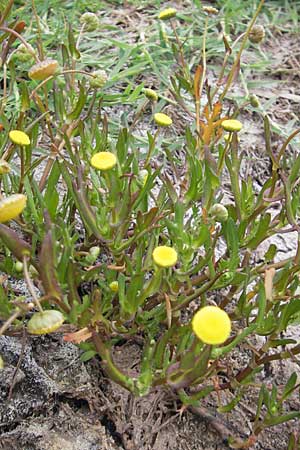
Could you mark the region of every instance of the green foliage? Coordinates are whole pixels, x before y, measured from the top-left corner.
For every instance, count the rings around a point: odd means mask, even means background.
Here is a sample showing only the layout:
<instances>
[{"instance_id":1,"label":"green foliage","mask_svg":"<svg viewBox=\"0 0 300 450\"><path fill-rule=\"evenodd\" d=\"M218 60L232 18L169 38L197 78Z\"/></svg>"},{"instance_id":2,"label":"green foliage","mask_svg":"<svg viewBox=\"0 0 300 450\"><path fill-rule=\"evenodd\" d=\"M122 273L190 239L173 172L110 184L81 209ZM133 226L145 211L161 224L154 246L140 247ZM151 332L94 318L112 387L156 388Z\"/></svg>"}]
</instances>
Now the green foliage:
<instances>
[{"instance_id":1,"label":"green foliage","mask_svg":"<svg viewBox=\"0 0 300 450\"><path fill-rule=\"evenodd\" d=\"M285 150L297 133L290 135L275 156L272 151L271 127L268 117L260 118L261 128L265 130L266 149L273 166L272 171L259 192L252 178L244 176L242 169L243 155L235 132L225 141L221 121L228 117L227 104L240 64L241 50L248 45L247 37L253 24L239 23L237 30L246 34L235 45L224 38L222 45L213 35L218 17L206 17L198 0L190 10L200 12L196 24L190 11L180 13L181 25L175 34L171 24L154 22L152 37L137 44L120 39L117 25L105 25L106 31L99 45L97 33L80 31L79 15L87 2L75 2L76 11L57 33L51 10L59 4L54 1L37 5L40 21L23 34L39 55L59 60L60 70L39 83L27 77L32 61L20 63L10 58L16 45L9 31L1 29L5 71L5 85L9 84L9 91L0 103L0 157L10 163L12 171L0 175L1 188L5 197L18 191L27 195L27 207L14 224L0 225L0 269L8 275L24 278L34 302L26 306L22 298L14 300L11 287L0 285L0 317L5 321L1 334L27 317L28 310L36 308L58 309L77 331L64 337L82 347L82 362L98 355L105 361L104 368L112 379L136 395L146 395L153 386L166 386L176 392L184 404L195 406L217 389L214 381L221 370L228 380L219 390L231 389L233 398L217 410L226 413L237 406L266 364L273 360L289 359L300 352L299 344L282 335L290 325L299 321L300 230L297 221L299 214L299 156L287 170ZM194 300L199 307L213 301L230 313L233 334L225 343L214 347L197 339L190 324ZM298 387L294 373L282 390L261 385L253 432L255 437L265 428L299 417L298 411L285 412L284 403ZM112 346L132 336L144 343L139 377L131 378L118 368L111 357ZM271 237L288 231L298 232L298 248L295 257L277 260L277 247L272 243L259 263L254 260L258 247ZM231 352L251 345L258 336L264 336L264 344L252 352L252 362L235 374L226 369L226 359ZM152 114L173 108L187 118L179 132L173 127L156 127ZM153 250L159 246L173 247L178 255L177 265L159 266L153 259ZM201 55L205 63L224 55L223 69L218 65L219 82L203 90L209 70L214 71L216 66L197 65ZM91 164L92 155L101 152L112 152L118 162L108 170L100 170ZM8 135L10 129L22 129L30 136L31 144L26 149L10 142ZM158 101L147 98L143 93L149 72L156 78ZM90 84L93 69L107 70L108 80L100 89ZM226 34L237 2L221 2ZM226 208L221 220L210 214L211 208L220 203ZM232 103L230 116L235 119L247 98ZM23 262L24 275L16 274L15 260ZM96 12L100 2L88 2L87 8ZM32 286L32 278L41 291L38 298ZM225 175L227 195L233 202L223 200ZM206 51L198 52L204 40ZM250 13L255 19L260 11ZM271 209L275 203L276 217Z\"/></svg>"}]
</instances>

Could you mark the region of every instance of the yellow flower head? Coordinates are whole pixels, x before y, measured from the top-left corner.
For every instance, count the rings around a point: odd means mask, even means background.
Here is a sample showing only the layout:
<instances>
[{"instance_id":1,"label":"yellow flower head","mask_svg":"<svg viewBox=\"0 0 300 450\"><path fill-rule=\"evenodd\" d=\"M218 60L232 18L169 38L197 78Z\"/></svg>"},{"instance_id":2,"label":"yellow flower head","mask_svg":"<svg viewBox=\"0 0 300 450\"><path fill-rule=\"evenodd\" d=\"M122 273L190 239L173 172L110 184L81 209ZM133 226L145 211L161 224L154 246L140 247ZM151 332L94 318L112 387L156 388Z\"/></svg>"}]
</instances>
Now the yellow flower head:
<instances>
[{"instance_id":1,"label":"yellow flower head","mask_svg":"<svg viewBox=\"0 0 300 450\"><path fill-rule=\"evenodd\" d=\"M33 66L31 68L28 73L28 74L31 79L40 81L45 79L52 75L57 71L58 67L58 63L56 60L50 59L46 59L46 60L39 62Z\"/></svg>"},{"instance_id":2,"label":"yellow flower head","mask_svg":"<svg viewBox=\"0 0 300 450\"><path fill-rule=\"evenodd\" d=\"M154 115L154 119L157 124L158 125L164 127L170 126L172 123L172 119L167 115L163 113L157 113L155 114Z\"/></svg>"},{"instance_id":3,"label":"yellow flower head","mask_svg":"<svg viewBox=\"0 0 300 450\"><path fill-rule=\"evenodd\" d=\"M45 311L34 313L27 325L28 332L31 334L40 335L50 333L58 329L62 325L64 321L64 317L60 311L54 310L44 310Z\"/></svg>"},{"instance_id":4,"label":"yellow flower head","mask_svg":"<svg viewBox=\"0 0 300 450\"><path fill-rule=\"evenodd\" d=\"M154 250L152 254L153 259L156 264L161 267L171 267L175 265L177 261L178 257L177 253L174 248L166 246L159 246L154 249Z\"/></svg>"},{"instance_id":5,"label":"yellow flower head","mask_svg":"<svg viewBox=\"0 0 300 450\"><path fill-rule=\"evenodd\" d=\"M174 8L168 8L164 10L163 10L159 13L158 18L161 20L167 20L176 16L177 12L178 11Z\"/></svg>"},{"instance_id":6,"label":"yellow flower head","mask_svg":"<svg viewBox=\"0 0 300 450\"><path fill-rule=\"evenodd\" d=\"M109 284L109 288L110 288L112 292L117 293L119 288L118 283L118 281L113 281Z\"/></svg>"},{"instance_id":7,"label":"yellow flower head","mask_svg":"<svg viewBox=\"0 0 300 450\"><path fill-rule=\"evenodd\" d=\"M235 119L227 119L229 120L224 120L221 124L224 130L231 132L237 132L241 130L243 126L241 122Z\"/></svg>"},{"instance_id":8,"label":"yellow flower head","mask_svg":"<svg viewBox=\"0 0 300 450\"><path fill-rule=\"evenodd\" d=\"M111 169L115 166L117 162L117 158L116 157L113 153L109 152L99 152L95 154L94 154L92 158L91 159L91 164L94 168L105 171Z\"/></svg>"},{"instance_id":9,"label":"yellow flower head","mask_svg":"<svg viewBox=\"0 0 300 450\"><path fill-rule=\"evenodd\" d=\"M30 144L30 139L28 135L24 132L19 130L13 130L9 132L9 137L11 141L15 144L22 146L29 146Z\"/></svg>"},{"instance_id":10,"label":"yellow flower head","mask_svg":"<svg viewBox=\"0 0 300 450\"><path fill-rule=\"evenodd\" d=\"M207 344L216 345L224 343L228 338L230 334L231 330L231 323L230 319L228 315L225 311L218 307L214 306L206 306L197 311L192 320L192 327L194 332L200 340Z\"/></svg>"},{"instance_id":11,"label":"yellow flower head","mask_svg":"<svg viewBox=\"0 0 300 450\"><path fill-rule=\"evenodd\" d=\"M6 222L17 217L23 210L24 209L26 204L27 198L25 195L21 194L13 194L1 200L0 201L0 223Z\"/></svg>"}]
</instances>

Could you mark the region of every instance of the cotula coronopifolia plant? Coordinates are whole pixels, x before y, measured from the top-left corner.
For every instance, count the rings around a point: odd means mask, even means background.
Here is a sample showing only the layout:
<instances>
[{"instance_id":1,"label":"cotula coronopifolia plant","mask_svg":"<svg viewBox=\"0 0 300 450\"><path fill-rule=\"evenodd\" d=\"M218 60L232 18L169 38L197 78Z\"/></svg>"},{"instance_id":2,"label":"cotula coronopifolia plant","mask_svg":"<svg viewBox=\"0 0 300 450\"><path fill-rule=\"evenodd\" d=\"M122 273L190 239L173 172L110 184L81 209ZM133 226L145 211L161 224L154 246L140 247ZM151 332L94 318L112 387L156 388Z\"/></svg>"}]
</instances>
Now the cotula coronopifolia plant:
<instances>
[{"instance_id":1,"label":"cotula coronopifolia plant","mask_svg":"<svg viewBox=\"0 0 300 450\"><path fill-rule=\"evenodd\" d=\"M226 95L236 78L243 49L247 44L263 0L245 33L232 44L232 49L224 36L226 53L217 85L203 90L207 80L205 45L210 15L219 12L207 7L203 40L202 63L190 70L183 45L176 31L176 9L166 9L159 14L159 20L175 34L171 46L178 65L178 73L171 80L170 90L178 108L189 109L193 122L179 138L182 160L169 150L170 139L175 139L172 117L163 108L168 98L151 88L139 89L135 95L152 106L153 116L146 143L133 133L135 125L144 119L145 105L135 110L132 126L120 128L116 134L102 105L109 106L110 96L104 89L109 78L104 71L87 72L80 62L80 40L98 24L97 17L90 14L81 18L77 43L71 28L62 52L62 62L43 51L42 34L38 34L39 53L15 29L19 24L5 25L8 13L1 17L0 30L4 34L2 63L12 60L11 46L16 39L21 39L25 50L35 59L25 80L10 79L20 91L20 112L13 125L6 121L2 102L1 117L5 124L1 139L1 196L0 207L1 271L25 279L31 298L31 302L17 301L7 289L1 291L1 335L11 327L21 327L25 318L27 333L44 334L56 331L64 333L64 339L78 344L83 349L82 360L100 356L104 370L114 381L138 396L145 395L154 387L164 386L176 392L183 405L203 415L203 401L216 391L218 412L228 412L243 400L249 386L258 386L259 398L251 436L244 442L229 433L226 437L235 448L248 448L264 428L298 417L299 411L285 411L285 401L298 387L296 374L291 375L284 388L262 384L260 374L266 363L295 357L300 351L298 341L284 336L287 327L297 322L299 311L300 232L298 221L300 155L289 170L284 163L286 150L290 141L300 130L295 131L277 151L273 148L268 117L263 118L266 148L272 164L272 171L259 192L255 189L251 178L245 178L241 170L242 154L239 147L239 134L243 132L243 125L237 118L238 108L234 106L227 113L223 112ZM134 379L117 365L112 357L114 345L127 338L142 340L143 348L139 375ZM278 259L276 244L271 243L259 263L254 258L257 248L268 238L288 231L298 233L298 248L295 255L283 260ZM251 354L248 363L233 372L229 359L232 352L244 352L246 347ZM78 330L71 333L62 328L62 323L70 323ZM226 175L228 195L224 201L223 179ZM188 107L182 94L183 90L191 99ZM47 150L39 152L39 144Z\"/></svg>"}]
</instances>

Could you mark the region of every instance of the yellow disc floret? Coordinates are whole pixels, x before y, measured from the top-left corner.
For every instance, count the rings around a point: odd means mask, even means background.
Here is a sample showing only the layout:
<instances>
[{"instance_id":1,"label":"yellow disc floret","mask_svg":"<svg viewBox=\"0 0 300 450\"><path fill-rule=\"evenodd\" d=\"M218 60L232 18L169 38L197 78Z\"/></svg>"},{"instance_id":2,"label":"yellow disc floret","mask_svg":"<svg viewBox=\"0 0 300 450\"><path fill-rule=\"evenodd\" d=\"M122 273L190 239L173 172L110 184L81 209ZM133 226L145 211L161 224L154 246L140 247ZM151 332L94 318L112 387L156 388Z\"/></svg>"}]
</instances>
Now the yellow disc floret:
<instances>
[{"instance_id":1,"label":"yellow disc floret","mask_svg":"<svg viewBox=\"0 0 300 450\"><path fill-rule=\"evenodd\" d=\"M23 210L24 209L26 204L27 198L25 195L21 194L13 194L8 197L5 198L0 201L0 223L6 222L17 217Z\"/></svg>"},{"instance_id":2,"label":"yellow disc floret","mask_svg":"<svg viewBox=\"0 0 300 450\"><path fill-rule=\"evenodd\" d=\"M28 135L24 132L19 130L13 130L9 132L9 137L11 141L15 144L22 146L29 146L30 144L30 139Z\"/></svg>"},{"instance_id":3,"label":"yellow disc floret","mask_svg":"<svg viewBox=\"0 0 300 450\"><path fill-rule=\"evenodd\" d=\"M62 325L64 321L64 317L60 311L54 310L46 310L33 314L27 325L28 332L31 334L40 335L50 333L57 330Z\"/></svg>"},{"instance_id":4,"label":"yellow disc floret","mask_svg":"<svg viewBox=\"0 0 300 450\"><path fill-rule=\"evenodd\" d=\"M218 307L214 306L206 306L197 311L192 320L192 327L194 332L200 340L207 344L216 345L224 343L228 338L230 334L231 330L231 323L230 319L228 315L225 311Z\"/></svg>"},{"instance_id":5,"label":"yellow disc floret","mask_svg":"<svg viewBox=\"0 0 300 450\"><path fill-rule=\"evenodd\" d=\"M235 119L227 119L229 120L224 120L221 124L224 130L231 132L237 132L241 130L243 126L241 122Z\"/></svg>"},{"instance_id":6,"label":"yellow disc floret","mask_svg":"<svg viewBox=\"0 0 300 450\"><path fill-rule=\"evenodd\" d=\"M157 124L158 125L164 127L170 126L172 123L172 119L167 115L163 113L157 113L155 114L154 115L154 119Z\"/></svg>"},{"instance_id":7,"label":"yellow disc floret","mask_svg":"<svg viewBox=\"0 0 300 450\"><path fill-rule=\"evenodd\" d=\"M115 166L117 162L117 158L116 157L113 153L109 152L99 152L95 154L94 154L92 158L91 159L91 164L94 168L105 171L111 169Z\"/></svg>"},{"instance_id":8,"label":"yellow disc floret","mask_svg":"<svg viewBox=\"0 0 300 450\"><path fill-rule=\"evenodd\" d=\"M154 250L152 254L153 259L156 264L161 267L171 267L175 265L177 261L178 257L177 253L174 248L167 246L159 246L154 249Z\"/></svg>"}]
</instances>

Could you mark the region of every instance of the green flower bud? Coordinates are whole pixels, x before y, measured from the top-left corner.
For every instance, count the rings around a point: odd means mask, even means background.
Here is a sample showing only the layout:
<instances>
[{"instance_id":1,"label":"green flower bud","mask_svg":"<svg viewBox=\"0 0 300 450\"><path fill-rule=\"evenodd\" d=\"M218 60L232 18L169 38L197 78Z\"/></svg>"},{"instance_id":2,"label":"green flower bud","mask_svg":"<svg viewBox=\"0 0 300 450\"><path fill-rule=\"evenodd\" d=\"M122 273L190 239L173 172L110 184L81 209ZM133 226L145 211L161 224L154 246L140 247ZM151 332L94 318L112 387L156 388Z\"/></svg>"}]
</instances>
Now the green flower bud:
<instances>
[{"instance_id":1,"label":"green flower bud","mask_svg":"<svg viewBox=\"0 0 300 450\"><path fill-rule=\"evenodd\" d=\"M249 101L252 107L259 107L260 105L260 103L258 97L254 94L250 94L249 97Z\"/></svg>"},{"instance_id":2,"label":"green flower bud","mask_svg":"<svg viewBox=\"0 0 300 450\"><path fill-rule=\"evenodd\" d=\"M158 100L158 96L156 92L152 89L148 88L146 88L142 91L144 94L149 100L156 101Z\"/></svg>"},{"instance_id":3,"label":"green flower bud","mask_svg":"<svg viewBox=\"0 0 300 450\"><path fill-rule=\"evenodd\" d=\"M117 293L118 291L118 281L113 281L109 284L109 288L110 288L112 292Z\"/></svg>"},{"instance_id":4,"label":"green flower bud","mask_svg":"<svg viewBox=\"0 0 300 450\"><path fill-rule=\"evenodd\" d=\"M98 246L94 246L90 248L89 252L91 256L95 259L99 256L100 252L100 247Z\"/></svg>"},{"instance_id":5,"label":"green flower bud","mask_svg":"<svg viewBox=\"0 0 300 450\"><path fill-rule=\"evenodd\" d=\"M29 44L28 43L26 47L24 44L20 44L16 50L13 55L13 59L14 59L19 62L26 63L26 62L30 62L34 59L33 54L35 54L35 51L31 45Z\"/></svg>"},{"instance_id":6,"label":"green flower bud","mask_svg":"<svg viewBox=\"0 0 300 450\"><path fill-rule=\"evenodd\" d=\"M99 20L96 14L89 12L85 12L80 18L80 24L85 26L84 27L85 31L91 32L97 30L97 29L99 26Z\"/></svg>"},{"instance_id":7,"label":"green flower bud","mask_svg":"<svg viewBox=\"0 0 300 450\"><path fill-rule=\"evenodd\" d=\"M19 273L23 271L23 263L21 261L17 261L14 266L15 270L15 271Z\"/></svg>"},{"instance_id":8,"label":"green flower bud","mask_svg":"<svg viewBox=\"0 0 300 450\"><path fill-rule=\"evenodd\" d=\"M226 207L224 205L217 203L212 206L209 211L209 215L215 220L219 222L223 222L227 221L228 217L228 211Z\"/></svg>"},{"instance_id":9,"label":"green flower bud","mask_svg":"<svg viewBox=\"0 0 300 450\"><path fill-rule=\"evenodd\" d=\"M251 43L255 43L255 44L259 43L264 39L265 35L265 31L263 26L259 25L254 25L249 35L249 39Z\"/></svg>"},{"instance_id":10,"label":"green flower bud","mask_svg":"<svg viewBox=\"0 0 300 450\"><path fill-rule=\"evenodd\" d=\"M107 82L108 78L107 74L105 70L100 70L92 72L93 78L90 79L90 87L95 88L102 88L105 84Z\"/></svg>"}]
</instances>

